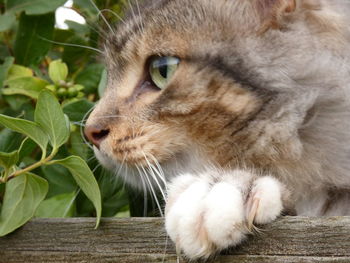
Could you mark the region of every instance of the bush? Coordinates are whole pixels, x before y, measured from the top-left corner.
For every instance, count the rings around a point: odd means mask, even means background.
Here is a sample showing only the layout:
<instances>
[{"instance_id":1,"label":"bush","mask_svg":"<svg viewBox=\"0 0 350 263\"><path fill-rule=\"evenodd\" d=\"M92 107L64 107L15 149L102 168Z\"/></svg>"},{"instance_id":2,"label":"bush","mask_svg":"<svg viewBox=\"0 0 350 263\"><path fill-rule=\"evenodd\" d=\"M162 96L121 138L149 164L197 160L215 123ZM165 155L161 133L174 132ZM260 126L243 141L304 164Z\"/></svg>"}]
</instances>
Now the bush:
<instances>
[{"instance_id":1,"label":"bush","mask_svg":"<svg viewBox=\"0 0 350 263\"><path fill-rule=\"evenodd\" d=\"M65 30L55 27L55 10L64 4L67 0L0 0L0 158L0 236L5 235L22 225L33 217L54 217L97 216L97 225L101 216L113 216L128 215L129 205L127 196L116 176L105 171L98 165L88 144L85 143L82 134L84 120L103 91L106 84L106 72L104 66L98 59L98 45L102 40L98 30L92 26L98 24L98 11L92 2L85 0L74 0L73 9L84 16L87 22L85 26L68 20L69 29ZM109 9L121 15L123 1L101 1L95 1L99 9ZM105 14L112 23L118 18L111 11Z\"/></svg>"}]
</instances>

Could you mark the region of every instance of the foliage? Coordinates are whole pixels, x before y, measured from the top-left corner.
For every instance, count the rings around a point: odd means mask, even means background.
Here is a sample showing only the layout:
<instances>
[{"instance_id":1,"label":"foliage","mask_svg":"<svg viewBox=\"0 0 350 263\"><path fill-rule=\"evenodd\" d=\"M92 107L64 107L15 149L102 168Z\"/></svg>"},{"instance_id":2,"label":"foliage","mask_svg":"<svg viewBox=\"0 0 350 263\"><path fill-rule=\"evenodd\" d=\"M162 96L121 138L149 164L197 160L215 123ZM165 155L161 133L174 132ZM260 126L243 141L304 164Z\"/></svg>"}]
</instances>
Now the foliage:
<instances>
[{"instance_id":1,"label":"foliage","mask_svg":"<svg viewBox=\"0 0 350 263\"><path fill-rule=\"evenodd\" d=\"M102 169L93 156L93 152L85 142L82 133L84 120L102 93L106 84L106 70L94 52L102 40L98 30L92 26L97 24L100 17L98 10L109 9L113 11L105 14L109 21L116 21L120 15L125 0L105 1L74 0L73 9L85 17L87 23L83 25L68 20L69 29L65 30L55 27L55 10L64 4L67 0L0 0L0 210L0 236L6 235L22 225L33 217L55 217L96 216L98 225L101 216L120 216L129 211L129 202L122 183L118 181L116 176ZM101 32L109 27L103 23Z\"/></svg>"}]
</instances>

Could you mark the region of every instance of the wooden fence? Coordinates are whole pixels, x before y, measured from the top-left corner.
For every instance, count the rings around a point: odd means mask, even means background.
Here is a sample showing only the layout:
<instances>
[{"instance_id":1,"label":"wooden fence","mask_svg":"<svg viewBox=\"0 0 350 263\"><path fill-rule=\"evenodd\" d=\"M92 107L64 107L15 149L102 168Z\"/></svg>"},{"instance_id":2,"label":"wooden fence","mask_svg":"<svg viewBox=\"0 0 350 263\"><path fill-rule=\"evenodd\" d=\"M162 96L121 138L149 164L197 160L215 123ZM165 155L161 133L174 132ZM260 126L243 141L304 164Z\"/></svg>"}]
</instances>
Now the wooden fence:
<instances>
[{"instance_id":1,"label":"wooden fence","mask_svg":"<svg viewBox=\"0 0 350 263\"><path fill-rule=\"evenodd\" d=\"M86 262L101 263L106 262L125 263L178 262L172 242L166 236L162 219L156 218L104 219L98 229L94 229L95 219L85 218L77 218L73 219L37 219L33 220L20 229L9 235L0 239L0 263L27 262ZM246 243L234 249L229 250L210 262L223 263L265 263L269 262L284 263L324 263L335 262L350 263L350 217L311 218L297 217L286 217L264 227L260 234L250 237ZM179 262L188 262L182 258Z\"/></svg>"}]
</instances>

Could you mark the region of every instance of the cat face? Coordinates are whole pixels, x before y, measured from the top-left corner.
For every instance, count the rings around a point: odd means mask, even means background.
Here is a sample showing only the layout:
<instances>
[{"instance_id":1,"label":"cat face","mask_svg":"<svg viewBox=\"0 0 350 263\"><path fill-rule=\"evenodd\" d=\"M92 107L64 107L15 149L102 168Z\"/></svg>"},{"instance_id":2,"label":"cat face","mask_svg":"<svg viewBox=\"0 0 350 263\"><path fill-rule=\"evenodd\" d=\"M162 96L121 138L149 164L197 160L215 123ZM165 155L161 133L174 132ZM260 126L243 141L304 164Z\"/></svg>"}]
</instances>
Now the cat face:
<instances>
[{"instance_id":1,"label":"cat face","mask_svg":"<svg viewBox=\"0 0 350 263\"><path fill-rule=\"evenodd\" d=\"M117 162L135 166L145 166L156 161L163 165L182 155L197 155L208 162L224 167L245 163L264 166L278 159L298 158L301 150L297 129L303 123L314 100L314 93L312 89L305 91L301 85L295 83L295 78L307 75L296 68L310 64L311 57L304 53L305 48L310 48L310 37L299 37L291 33L294 29L289 24L303 28L296 19L305 19L305 9L296 16L293 12L297 7L295 1L223 1L195 0L175 0L170 1L151 1L141 15L137 13L137 5L130 11L134 14L118 27L118 32L110 35L105 45L106 62L108 69L108 87L103 97L90 116L87 123L86 134L96 146L96 153L102 163L108 166ZM303 1L311 5L314 1Z\"/></svg>"}]
</instances>

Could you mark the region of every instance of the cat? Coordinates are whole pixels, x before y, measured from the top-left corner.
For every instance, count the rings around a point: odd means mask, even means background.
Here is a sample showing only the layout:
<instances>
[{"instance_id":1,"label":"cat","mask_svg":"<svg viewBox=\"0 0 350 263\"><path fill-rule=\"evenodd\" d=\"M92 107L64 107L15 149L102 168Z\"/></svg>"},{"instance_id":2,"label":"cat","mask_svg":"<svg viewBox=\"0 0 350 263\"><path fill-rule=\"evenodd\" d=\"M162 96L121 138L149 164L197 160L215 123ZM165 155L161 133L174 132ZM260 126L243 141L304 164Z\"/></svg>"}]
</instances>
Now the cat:
<instances>
[{"instance_id":1,"label":"cat","mask_svg":"<svg viewBox=\"0 0 350 263\"><path fill-rule=\"evenodd\" d=\"M347 1L333 0L153 0L135 4L126 18L108 38L104 46L105 59L108 70L108 89L88 119L84 133L94 145L96 156L104 166L118 171L128 183L137 188L161 189L166 187L165 228L178 249L191 259L208 258L228 247L240 244L256 225L267 224L287 212L308 216L350 215L350 109L349 105L350 85L350 22L348 17L350 6Z\"/></svg>"}]
</instances>

